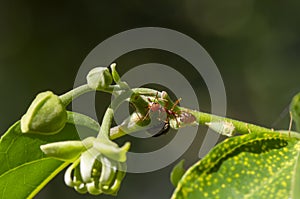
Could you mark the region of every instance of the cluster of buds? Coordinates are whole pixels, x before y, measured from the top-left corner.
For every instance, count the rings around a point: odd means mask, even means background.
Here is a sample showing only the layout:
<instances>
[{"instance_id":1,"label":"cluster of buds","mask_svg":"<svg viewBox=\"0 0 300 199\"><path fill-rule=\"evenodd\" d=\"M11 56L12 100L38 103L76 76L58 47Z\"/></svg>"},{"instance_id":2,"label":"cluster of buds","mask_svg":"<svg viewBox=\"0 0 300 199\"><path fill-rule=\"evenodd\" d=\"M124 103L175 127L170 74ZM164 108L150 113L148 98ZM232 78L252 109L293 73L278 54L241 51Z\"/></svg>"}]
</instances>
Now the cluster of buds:
<instances>
[{"instance_id":1,"label":"cluster of buds","mask_svg":"<svg viewBox=\"0 0 300 199\"><path fill-rule=\"evenodd\" d=\"M125 143L121 148L115 143L103 137L99 138L90 137L80 141L66 141L47 144L41 146L41 150L48 156L65 161L68 161L72 163L66 171L65 174L65 181L66 185L74 188L78 193L89 193L93 195L105 194L116 195L119 189L126 172L126 154L129 149L130 145L129 143Z\"/></svg>"},{"instance_id":2,"label":"cluster of buds","mask_svg":"<svg viewBox=\"0 0 300 199\"><path fill-rule=\"evenodd\" d=\"M94 195L105 194L116 195L120 187L121 182L125 175L126 171L126 154L130 147L130 143L126 143L120 148L115 142L111 141L109 137L111 122L113 115L112 108L108 111L107 121L103 121L105 128L101 128L98 137L89 137L81 141L65 141L52 143L41 146L41 149L47 156L67 162L71 163L65 174L65 183L80 193L89 193ZM115 87L121 87L128 88L127 83L121 82L119 76L115 69L116 65L112 63L111 68L112 74L107 67L98 67L91 70L87 76L87 86L83 87L86 90L83 92L80 87L61 96L56 95L50 91L43 92L38 94L21 120L21 131L24 133L30 133L46 135L51 135L60 132L68 121L68 115L66 107L73 99L73 97L90 90L89 89L103 91L111 90ZM116 85L111 85L114 80Z\"/></svg>"}]
</instances>

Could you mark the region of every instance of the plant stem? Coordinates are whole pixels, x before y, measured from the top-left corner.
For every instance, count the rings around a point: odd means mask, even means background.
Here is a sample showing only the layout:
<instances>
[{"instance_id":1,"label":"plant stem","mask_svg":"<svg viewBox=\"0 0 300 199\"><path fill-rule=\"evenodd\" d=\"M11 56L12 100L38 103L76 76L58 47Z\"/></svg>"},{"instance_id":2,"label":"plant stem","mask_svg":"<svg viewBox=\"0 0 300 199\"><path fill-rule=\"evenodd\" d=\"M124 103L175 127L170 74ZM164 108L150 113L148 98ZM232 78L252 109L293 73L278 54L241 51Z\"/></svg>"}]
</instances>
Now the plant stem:
<instances>
[{"instance_id":1,"label":"plant stem","mask_svg":"<svg viewBox=\"0 0 300 199\"><path fill-rule=\"evenodd\" d=\"M196 122L200 125L206 125L210 122L226 122L231 123L234 127L234 132L237 132L241 134L247 134L253 132L274 132L274 129L263 127L245 122L215 115L194 110L188 109L189 108L177 107L182 111L190 113L196 117ZM161 97L161 92L153 89L145 88L136 88L130 89L126 92L126 91L120 95L113 101L111 105L107 110L103 119L100 132L107 132L106 135L108 136L109 129L113 118L113 113L123 101L129 98L134 93L140 95L152 96L156 96ZM81 95L88 92L93 91L87 84L85 84L74 89L60 96L60 97L66 107L72 100ZM115 139L136 131L142 127L136 124L129 127L123 124L110 129L110 138ZM292 137L300 138L300 134L298 132L288 131L275 131L280 133L287 134ZM114 85L110 87L104 92L112 93L114 89L123 90ZM134 104L138 107L139 107L139 104Z\"/></svg>"},{"instance_id":2,"label":"plant stem","mask_svg":"<svg viewBox=\"0 0 300 199\"><path fill-rule=\"evenodd\" d=\"M274 132L274 129L270 129L265 127L263 127L245 122L240 121L232 119L214 115L212 114L201 112L195 110L191 110L186 108L179 108L183 111L189 112L195 116L197 121L200 125L206 125L206 123L213 122L220 122L222 121L230 123L235 127L235 131L241 134L247 134L253 132Z\"/></svg>"},{"instance_id":3,"label":"plant stem","mask_svg":"<svg viewBox=\"0 0 300 199\"><path fill-rule=\"evenodd\" d=\"M100 137L104 137L108 139L109 139L110 133L110 128L113 120L114 114L114 112L112 108L110 107L108 107L103 118L99 133L97 137L99 138Z\"/></svg>"},{"instance_id":4,"label":"plant stem","mask_svg":"<svg viewBox=\"0 0 300 199\"><path fill-rule=\"evenodd\" d=\"M64 94L60 96L60 98L63 104L66 106L71 103L71 101L83 94L89 92L93 90L86 84L81 86L80 86L72 90L71 90Z\"/></svg>"},{"instance_id":5,"label":"plant stem","mask_svg":"<svg viewBox=\"0 0 300 199\"><path fill-rule=\"evenodd\" d=\"M235 128L235 132L237 132L241 134L247 134L252 132L256 132L267 133L265 132L274 133L279 133L284 134L288 136L300 139L300 135L298 132L290 131L274 131L274 129L268 129L270 128L263 127L245 122L240 121L211 114L185 108L180 107L180 110L183 111L193 114L196 118L196 122L200 125L206 125L206 123L223 121L231 123ZM129 126L125 124L121 124L110 129L110 138L112 139L116 139L130 133L135 132L137 129L142 128L137 125L131 125Z\"/></svg>"}]
</instances>

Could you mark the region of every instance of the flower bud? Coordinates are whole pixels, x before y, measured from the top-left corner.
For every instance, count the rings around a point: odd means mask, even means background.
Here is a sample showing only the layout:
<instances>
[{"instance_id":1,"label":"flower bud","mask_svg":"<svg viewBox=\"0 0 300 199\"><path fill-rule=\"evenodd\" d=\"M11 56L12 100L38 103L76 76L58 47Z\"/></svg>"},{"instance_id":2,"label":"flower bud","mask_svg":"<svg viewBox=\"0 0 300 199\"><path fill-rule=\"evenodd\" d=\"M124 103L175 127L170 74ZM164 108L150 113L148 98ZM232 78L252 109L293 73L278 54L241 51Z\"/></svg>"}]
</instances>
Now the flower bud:
<instances>
[{"instance_id":1,"label":"flower bud","mask_svg":"<svg viewBox=\"0 0 300 199\"><path fill-rule=\"evenodd\" d=\"M31 133L44 134L49 135L57 133L65 126L67 119L67 112L65 107L59 97L50 91L46 91L38 94L30 106L26 113L21 119L21 131L24 133Z\"/></svg>"},{"instance_id":2,"label":"flower bud","mask_svg":"<svg viewBox=\"0 0 300 199\"><path fill-rule=\"evenodd\" d=\"M87 82L90 88L94 89L95 90L102 90L106 88L110 85L111 85L113 80L108 68L104 67L96 67L89 72L87 76Z\"/></svg>"}]
</instances>

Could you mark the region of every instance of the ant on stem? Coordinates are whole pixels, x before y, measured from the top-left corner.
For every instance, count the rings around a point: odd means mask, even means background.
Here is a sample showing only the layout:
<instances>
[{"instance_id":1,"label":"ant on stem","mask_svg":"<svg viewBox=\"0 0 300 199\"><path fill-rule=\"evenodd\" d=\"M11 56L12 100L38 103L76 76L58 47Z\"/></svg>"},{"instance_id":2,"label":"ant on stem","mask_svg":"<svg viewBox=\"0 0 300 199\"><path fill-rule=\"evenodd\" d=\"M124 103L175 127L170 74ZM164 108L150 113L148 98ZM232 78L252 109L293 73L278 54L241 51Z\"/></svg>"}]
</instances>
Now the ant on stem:
<instances>
[{"instance_id":1,"label":"ant on stem","mask_svg":"<svg viewBox=\"0 0 300 199\"><path fill-rule=\"evenodd\" d=\"M145 120L150 114L150 116L153 121L153 118L157 119L158 123L159 124L154 124L148 131L155 133L152 137L157 137L167 133L170 128L170 119L175 119L177 128L181 127L180 126L180 122L185 123L191 123L195 121L196 119L192 114L178 110L175 111L176 107L179 103L181 100L181 98L177 99L174 104L173 102L171 109L167 102L169 102L167 93L164 90L161 95L163 97L160 99L158 98L158 94L157 92L154 101L149 98L148 99L149 103L148 107L148 111L146 115L144 116L143 120ZM179 117L180 121L178 119Z\"/></svg>"}]
</instances>

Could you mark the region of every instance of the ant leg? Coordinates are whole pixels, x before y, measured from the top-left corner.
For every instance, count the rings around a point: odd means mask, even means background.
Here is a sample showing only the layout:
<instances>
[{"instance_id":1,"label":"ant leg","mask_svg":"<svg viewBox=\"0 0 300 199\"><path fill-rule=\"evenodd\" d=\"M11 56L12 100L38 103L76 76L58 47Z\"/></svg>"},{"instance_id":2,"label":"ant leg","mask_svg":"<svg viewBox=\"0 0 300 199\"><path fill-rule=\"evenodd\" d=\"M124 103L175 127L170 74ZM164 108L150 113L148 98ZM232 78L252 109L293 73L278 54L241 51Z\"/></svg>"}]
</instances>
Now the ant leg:
<instances>
[{"instance_id":1,"label":"ant leg","mask_svg":"<svg viewBox=\"0 0 300 199\"><path fill-rule=\"evenodd\" d=\"M158 93L157 91L154 99L154 102L151 101L149 97L148 100L148 101L153 103L157 103L155 101L159 102L158 101Z\"/></svg>"},{"instance_id":2,"label":"ant leg","mask_svg":"<svg viewBox=\"0 0 300 199\"><path fill-rule=\"evenodd\" d=\"M178 116L179 118L178 114L174 113L173 111L174 109L182 99L180 98L178 99L177 99L170 110L176 121L177 126L180 127L180 122L178 120Z\"/></svg>"},{"instance_id":3,"label":"ant leg","mask_svg":"<svg viewBox=\"0 0 300 199\"><path fill-rule=\"evenodd\" d=\"M146 114L143 118L142 121L143 121L148 117L150 113L151 107L149 107L149 109Z\"/></svg>"},{"instance_id":4,"label":"ant leg","mask_svg":"<svg viewBox=\"0 0 300 199\"><path fill-rule=\"evenodd\" d=\"M180 99L177 99L170 110L173 111L173 110L178 104L182 99L183 98L178 98Z\"/></svg>"},{"instance_id":5,"label":"ant leg","mask_svg":"<svg viewBox=\"0 0 300 199\"><path fill-rule=\"evenodd\" d=\"M147 98L148 102L152 104L148 105L148 111L144 117L143 117L142 121L143 121L149 116L151 109L151 107L154 106L152 105L157 103L154 102L149 98ZM154 100L155 102L155 100L158 101L158 92L157 92Z\"/></svg>"},{"instance_id":6,"label":"ant leg","mask_svg":"<svg viewBox=\"0 0 300 199\"><path fill-rule=\"evenodd\" d=\"M130 106L136 110L137 110L136 106L132 103L129 103ZM138 113L135 114L138 116L139 120L141 120L142 119Z\"/></svg>"}]
</instances>

